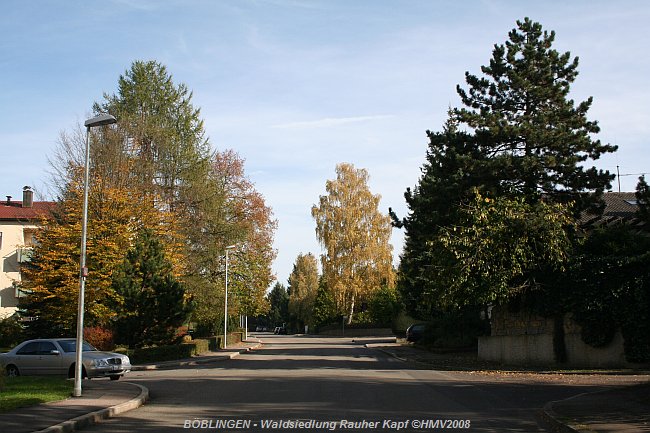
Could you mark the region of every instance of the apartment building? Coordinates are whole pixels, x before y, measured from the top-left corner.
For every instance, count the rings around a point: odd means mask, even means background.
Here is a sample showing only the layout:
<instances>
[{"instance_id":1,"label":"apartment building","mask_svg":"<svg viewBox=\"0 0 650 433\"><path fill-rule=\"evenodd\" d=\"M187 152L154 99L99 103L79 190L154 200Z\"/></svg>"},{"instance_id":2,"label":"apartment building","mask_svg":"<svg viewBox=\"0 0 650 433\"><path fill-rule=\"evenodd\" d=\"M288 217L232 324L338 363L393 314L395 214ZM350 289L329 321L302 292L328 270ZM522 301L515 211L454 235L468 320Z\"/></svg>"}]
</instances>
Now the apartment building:
<instances>
[{"instance_id":1,"label":"apartment building","mask_svg":"<svg viewBox=\"0 0 650 433\"><path fill-rule=\"evenodd\" d=\"M18 288L21 280L21 265L30 259L30 251L34 244L34 236L42 220L47 217L54 206L54 202L36 202L32 199L34 195L31 187L24 187L22 201L13 201L11 196L6 196L6 200L0 202L0 318L12 315L16 310L21 293Z\"/></svg>"}]
</instances>

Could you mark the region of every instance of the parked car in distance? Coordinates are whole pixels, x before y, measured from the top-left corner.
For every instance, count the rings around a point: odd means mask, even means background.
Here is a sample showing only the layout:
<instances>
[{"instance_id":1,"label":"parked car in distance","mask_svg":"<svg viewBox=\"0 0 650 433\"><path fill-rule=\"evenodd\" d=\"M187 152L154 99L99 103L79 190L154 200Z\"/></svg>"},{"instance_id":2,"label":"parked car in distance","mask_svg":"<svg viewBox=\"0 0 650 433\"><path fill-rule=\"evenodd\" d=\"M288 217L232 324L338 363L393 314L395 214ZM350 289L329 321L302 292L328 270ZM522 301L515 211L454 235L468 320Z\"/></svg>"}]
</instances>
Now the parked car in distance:
<instances>
[{"instance_id":1,"label":"parked car in distance","mask_svg":"<svg viewBox=\"0 0 650 433\"><path fill-rule=\"evenodd\" d=\"M406 340L410 342L417 342L422 338L427 326L425 323L416 323L418 324L413 324L407 329L406 334Z\"/></svg>"},{"instance_id":2,"label":"parked car in distance","mask_svg":"<svg viewBox=\"0 0 650 433\"><path fill-rule=\"evenodd\" d=\"M8 376L31 375L66 375L70 378L75 376L76 348L76 339L72 338L38 339L25 341L10 351L0 355L0 363L6 371ZM98 377L108 377L112 380L117 380L132 369L128 356L116 353L99 351L84 341L82 352L82 369L83 377L93 378Z\"/></svg>"},{"instance_id":3,"label":"parked car in distance","mask_svg":"<svg viewBox=\"0 0 650 433\"><path fill-rule=\"evenodd\" d=\"M287 335L287 331L286 327L282 326L280 327L276 327L274 330L274 334L283 335Z\"/></svg>"}]
</instances>

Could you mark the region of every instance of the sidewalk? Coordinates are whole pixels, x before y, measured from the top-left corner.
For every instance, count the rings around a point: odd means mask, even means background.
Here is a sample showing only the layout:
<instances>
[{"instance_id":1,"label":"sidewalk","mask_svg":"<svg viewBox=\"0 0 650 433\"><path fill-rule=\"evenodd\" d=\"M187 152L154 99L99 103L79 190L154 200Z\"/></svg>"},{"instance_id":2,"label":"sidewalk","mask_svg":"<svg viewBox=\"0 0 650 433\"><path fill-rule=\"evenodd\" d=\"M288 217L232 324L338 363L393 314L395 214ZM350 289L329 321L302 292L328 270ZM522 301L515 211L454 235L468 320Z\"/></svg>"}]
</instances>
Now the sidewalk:
<instances>
[{"instance_id":1,"label":"sidewalk","mask_svg":"<svg viewBox=\"0 0 650 433\"><path fill-rule=\"evenodd\" d=\"M580 394L564 400L549 402L540 411L540 415L546 422L554 427L554 431L562 433L650 433L650 375L640 371L638 375L625 374L634 385L624 384L617 388L599 392ZM449 368L454 364L460 367L458 371L478 370L485 369L493 371L493 365L476 361L475 356L466 353L454 354L438 354L399 343L369 343L365 346L377 349L400 360L424 363L437 368ZM602 382L603 375L592 374L594 383ZM536 372L542 377L552 372ZM606 377L611 378L609 371Z\"/></svg>"},{"instance_id":2,"label":"sidewalk","mask_svg":"<svg viewBox=\"0 0 650 433\"><path fill-rule=\"evenodd\" d=\"M583 394L565 400L548 403L543 410L543 415L547 420L563 424L564 428L559 431L570 433L578 432L621 433L635 433L650 432L650 383L613 390L595 393Z\"/></svg>"},{"instance_id":3,"label":"sidewalk","mask_svg":"<svg viewBox=\"0 0 650 433\"><path fill-rule=\"evenodd\" d=\"M148 389L138 384L128 383L128 373L121 381L97 380L84 380L82 387L82 397L68 399L39 405L16 409L12 411L0 414L0 432L5 433L65 433L74 431L102 420L141 407L148 399L149 395ZM182 366L199 365L231 359L238 355L260 347L261 343L252 340L217 352L212 352L188 359L141 365L134 365L131 371L138 371L171 368Z\"/></svg>"}]
</instances>

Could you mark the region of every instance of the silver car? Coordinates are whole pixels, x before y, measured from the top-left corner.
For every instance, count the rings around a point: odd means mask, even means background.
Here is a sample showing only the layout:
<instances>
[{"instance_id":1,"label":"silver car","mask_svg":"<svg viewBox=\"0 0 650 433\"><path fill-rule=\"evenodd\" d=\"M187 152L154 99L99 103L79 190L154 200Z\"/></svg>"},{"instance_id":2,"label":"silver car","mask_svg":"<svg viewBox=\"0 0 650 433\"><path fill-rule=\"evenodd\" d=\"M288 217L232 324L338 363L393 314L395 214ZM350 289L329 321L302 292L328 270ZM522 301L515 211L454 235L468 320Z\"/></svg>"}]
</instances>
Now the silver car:
<instances>
[{"instance_id":1,"label":"silver car","mask_svg":"<svg viewBox=\"0 0 650 433\"><path fill-rule=\"evenodd\" d=\"M38 339L25 341L10 351L0 355L0 363L6 370L7 376L32 375L66 375L73 378L75 374L76 348L76 338L61 338L59 339ZM99 351L84 341L82 356L82 366L83 377L93 378L98 377L108 377L112 380L117 380L131 369L131 364L128 356L116 353Z\"/></svg>"}]
</instances>

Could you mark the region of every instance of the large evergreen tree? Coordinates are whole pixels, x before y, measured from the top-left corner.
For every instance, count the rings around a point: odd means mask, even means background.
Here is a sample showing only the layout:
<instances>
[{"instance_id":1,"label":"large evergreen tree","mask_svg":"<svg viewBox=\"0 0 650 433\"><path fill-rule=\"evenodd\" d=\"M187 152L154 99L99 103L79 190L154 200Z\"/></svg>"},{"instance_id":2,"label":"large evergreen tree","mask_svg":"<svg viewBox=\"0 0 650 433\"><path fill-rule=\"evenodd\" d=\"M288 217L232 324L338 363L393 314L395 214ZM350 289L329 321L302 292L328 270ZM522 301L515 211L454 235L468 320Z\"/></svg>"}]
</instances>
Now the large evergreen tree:
<instances>
[{"instance_id":1,"label":"large evergreen tree","mask_svg":"<svg viewBox=\"0 0 650 433\"><path fill-rule=\"evenodd\" d=\"M439 258L438 253L432 247L432 241L440 235L442 229L457 221L461 205L471 199L472 188L481 187L491 182L489 167L473 137L467 133L457 131L451 120L446 124L443 132L435 133L427 131L429 142L425 163L422 168L422 176L414 189L407 189L404 196L409 209L409 214L401 220L391 211L394 225L405 229L405 245L400 261L397 284L407 311L414 316L428 317L437 307L437 299L430 294L445 291L444 281L434 272L432 260Z\"/></svg>"},{"instance_id":2,"label":"large evergreen tree","mask_svg":"<svg viewBox=\"0 0 650 433\"><path fill-rule=\"evenodd\" d=\"M125 136L126 150L138 162L132 181L137 181L142 192L155 200L160 207L175 210L193 203L194 195L206 179L210 151L204 131L199 109L192 105L192 94L185 84L175 84L165 66L155 61L135 61L127 72L119 77L117 94L105 94L103 102L95 104L95 112L110 113L119 119L118 126Z\"/></svg>"},{"instance_id":3,"label":"large evergreen tree","mask_svg":"<svg viewBox=\"0 0 650 433\"><path fill-rule=\"evenodd\" d=\"M499 174L499 186L502 192L523 197L530 202L538 201L542 197L574 202L577 214L594 203L615 177L609 172L587 167L588 161L597 159L603 154L615 151L618 147L602 143L592 137L600 130L596 121L590 121L586 116L594 98L576 104L570 97L570 87L578 75L578 57L571 58L570 52L561 53L552 48L556 33L543 31L540 24L525 18L509 34L505 45L495 45L489 65L481 68L484 76L477 76L466 72L465 78L468 88L456 87L464 107L454 110L455 119L472 130L485 155L490 158Z\"/></svg>"},{"instance_id":4,"label":"large evergreen tree","mask_svg":"<svg viewBox=\"0 0 650 433\"><path fill-rule=\"evenodd\" d=\"M468 229L471 219L459 211L468 207L475 190L492 200L492 213L509 200L528 207L527 212L539 208L538 203L543 200L569 204L575 215L599 203L599 194L609 187L613 176L608 172L587 167L588 162L617 149L592 138L599 130L597 122L588 120L587 115L593 98L577 104L569 98L570 88L577 75L578 59L552 49L555 33L543 31L541 25L527 18L518 22L504 45L495 45L489 65L482 67L482 76L466 73L467 90L458 85L457 90L464 107L451 110L450 119L442 133L429 134L430 141L422 176L414 191L408 190L405 195L410 212L401 222L394 214L394 223L406 229L405 247L400 265L398 284L408 311L427 315L442 304L439 295L445 292L448 281L444 276L445 272L463 264L453 255L447 256L435 246L456 227ZM507 265L514 256L497 258L494 250L484 250L488 255L474 259ZM485 229L483 236L494 236L494 232ZM475 282L481 280L478 274L471 277ZM485 238L483 243L487 245L492 240ZM564 235L554 239L561 243Z\"/></svg>"}]
</instances>

